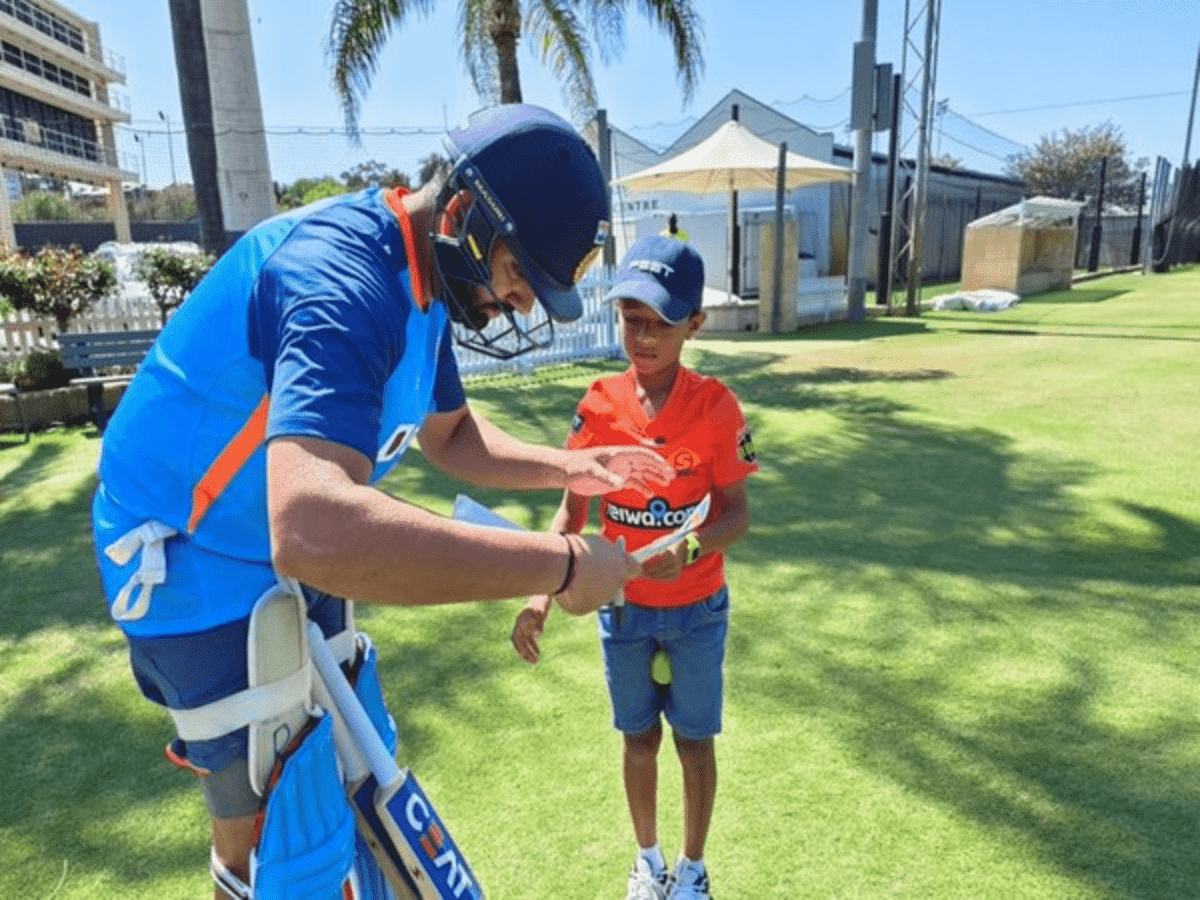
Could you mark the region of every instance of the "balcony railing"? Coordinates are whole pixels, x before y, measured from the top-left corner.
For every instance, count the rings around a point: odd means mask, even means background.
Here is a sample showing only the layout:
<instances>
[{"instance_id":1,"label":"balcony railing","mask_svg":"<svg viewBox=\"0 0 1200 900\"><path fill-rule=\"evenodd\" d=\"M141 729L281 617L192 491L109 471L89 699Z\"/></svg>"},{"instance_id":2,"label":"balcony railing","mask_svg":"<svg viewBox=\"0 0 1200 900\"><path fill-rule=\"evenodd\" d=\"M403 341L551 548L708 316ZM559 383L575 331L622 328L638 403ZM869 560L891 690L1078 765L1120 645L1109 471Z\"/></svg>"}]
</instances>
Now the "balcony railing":
<instances>
[{"instance_id":1,"label":"balcony railing","mask_svg":"<svg viewBox=\"0 0 1200 900\"><path fill-rule=\"evenodd\" d=\"M111 154L100 143L44 125L30 119L21 119L8 115L0 115L0 136L8 140L42 148L48 151L72 157L101 165L118 168L118 161L115 154Z\"/></svg>"}]
</instances>

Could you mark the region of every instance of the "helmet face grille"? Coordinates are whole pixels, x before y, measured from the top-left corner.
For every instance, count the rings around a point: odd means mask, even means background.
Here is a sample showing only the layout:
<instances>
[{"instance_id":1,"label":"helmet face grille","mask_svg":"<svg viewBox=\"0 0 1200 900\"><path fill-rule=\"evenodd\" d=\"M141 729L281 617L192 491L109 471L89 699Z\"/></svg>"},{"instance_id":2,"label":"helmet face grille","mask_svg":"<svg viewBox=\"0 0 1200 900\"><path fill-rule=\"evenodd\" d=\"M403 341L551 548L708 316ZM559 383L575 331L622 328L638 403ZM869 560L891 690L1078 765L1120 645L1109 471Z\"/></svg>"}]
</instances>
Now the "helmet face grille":
<instances>
[{"instance_id":1,"label":"helmet face grille","mask_svg":"<svg viewBox=\"0 0 1200 900\"><path fill-rule=\"evenodd\" d=\"M582 304L575 286L597 255L609 233L609 193L593 151L563 119L538 107L515 104L490 108L473 115L465 127L450 132L445 140L453 165L438 201L439 213L458 191L469 190L474 201L451 235L434 235L436 264L444 296L456 324L475 331L472 348L498 357L502 352L494 341L483 339L470 292L462 282L489 290L491 247L501 237L512 252L538 298L542 321L527 326L517 320L530 318L507 314L508 328L522 336L515 344L521 353L549 344L554 334L551 320L572 321L582 314ZM489 320L494 328L500 319Z\"/></svg>"}]
</instances>

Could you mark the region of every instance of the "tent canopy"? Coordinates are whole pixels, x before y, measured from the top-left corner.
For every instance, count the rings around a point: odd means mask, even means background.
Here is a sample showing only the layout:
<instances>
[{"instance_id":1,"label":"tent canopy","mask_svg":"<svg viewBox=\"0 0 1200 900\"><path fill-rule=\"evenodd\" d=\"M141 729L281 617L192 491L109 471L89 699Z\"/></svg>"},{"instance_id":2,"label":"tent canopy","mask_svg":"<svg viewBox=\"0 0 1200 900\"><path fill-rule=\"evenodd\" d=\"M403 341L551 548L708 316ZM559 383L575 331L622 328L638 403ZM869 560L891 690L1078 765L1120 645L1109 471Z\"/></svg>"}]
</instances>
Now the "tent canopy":
<instances>
[{"instance_id":1,"label":"tent canopy","mask_svg":"<svg viewBox=\"0 0 1200 900\"><path fill-rule=\"evenodd\" d=\"M728 191L775 190L779 159L779 147L760 138L734 119L725 123L704 141L678 155L647 169L616 179L615 183L633 190L648 191L674 191L697 194L723 193ZM789 152L785 156L786 171L785 188L790 191L805 185L851 181L851 170Z\"/></svg>"}]
</instances>

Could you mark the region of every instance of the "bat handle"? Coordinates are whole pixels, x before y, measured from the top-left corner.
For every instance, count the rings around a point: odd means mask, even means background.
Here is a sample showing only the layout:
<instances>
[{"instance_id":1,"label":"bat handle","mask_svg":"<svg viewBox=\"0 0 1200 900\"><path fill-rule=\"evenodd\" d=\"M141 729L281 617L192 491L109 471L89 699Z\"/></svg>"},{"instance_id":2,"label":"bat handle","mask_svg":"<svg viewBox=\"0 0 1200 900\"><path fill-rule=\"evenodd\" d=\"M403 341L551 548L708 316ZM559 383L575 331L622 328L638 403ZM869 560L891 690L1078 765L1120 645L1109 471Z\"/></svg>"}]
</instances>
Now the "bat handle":
<instances>
[{"instance_id":1,"label":"bat handle","mask_svg":"<svg viewBox=\"0 0 1200 900\"><path fill-rule=\"evenodd\" d=\"M349 731L380 786L389 784L401 777L399 767L380 736L328 647L319 625L310 621L308 627L310 653L320 678L332 699L337 712L344 718Z\"/></svg>"}]
</instances>

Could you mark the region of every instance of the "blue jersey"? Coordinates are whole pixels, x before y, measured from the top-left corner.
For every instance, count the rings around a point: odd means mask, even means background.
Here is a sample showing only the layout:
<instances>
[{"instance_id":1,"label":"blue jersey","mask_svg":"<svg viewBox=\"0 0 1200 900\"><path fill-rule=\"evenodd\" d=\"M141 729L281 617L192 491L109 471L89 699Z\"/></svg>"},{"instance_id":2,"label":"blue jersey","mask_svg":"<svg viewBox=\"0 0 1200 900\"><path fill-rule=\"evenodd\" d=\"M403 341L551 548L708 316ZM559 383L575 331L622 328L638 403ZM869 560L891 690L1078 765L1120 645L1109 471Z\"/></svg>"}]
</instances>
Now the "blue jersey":
<instances>
[{"instance_id":1,"label":"blue jersey","mask_svg":"<svg viewBox=\"0 0 1200 900\"><path fill-rule=\"evenodd\" d=\"M129 386L105 432L98 471L105 494L132 517L161 520L207 550L250 561L270 562L266 505L265 443L283 435L324 438L353 448L375 461L372 484L396 464L429 413L451 411L465 404L444 306L415 298L399 199L373 188L281 214L252 229L230 249L169 321Z\"/></svg>"}]
</instances>

